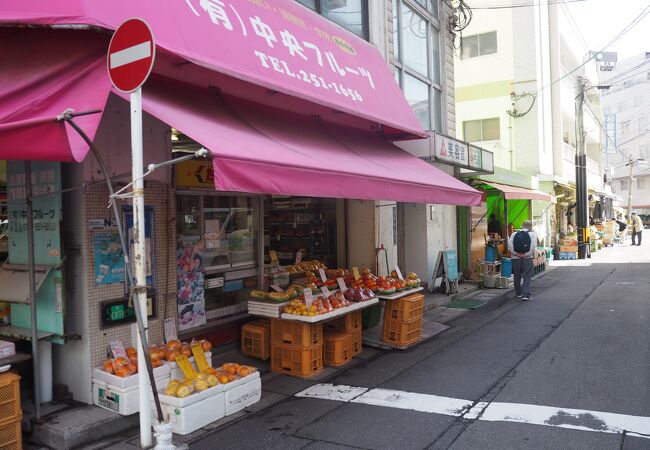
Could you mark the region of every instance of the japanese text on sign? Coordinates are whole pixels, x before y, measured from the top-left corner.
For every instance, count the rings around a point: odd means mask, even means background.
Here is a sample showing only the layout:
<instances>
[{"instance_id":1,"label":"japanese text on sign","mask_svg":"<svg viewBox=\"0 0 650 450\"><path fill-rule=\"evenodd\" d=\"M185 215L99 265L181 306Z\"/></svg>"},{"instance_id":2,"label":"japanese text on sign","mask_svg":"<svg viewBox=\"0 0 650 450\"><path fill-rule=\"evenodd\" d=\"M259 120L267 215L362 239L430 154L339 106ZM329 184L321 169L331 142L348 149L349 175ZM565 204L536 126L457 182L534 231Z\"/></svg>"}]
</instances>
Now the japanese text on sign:
<instances>
[{"instance_id":1,"label":"japanese text on sign","mask_svg":"<svg viewBox=\"0 0 650 450\"><path fill-rule=\"evenodd\" d=\"M457 164L463 166L468 166L469 162L469 152L467 143L460 141L438 134L435 135L435 155L436 159Z\"/></svg>"}]
</instances>

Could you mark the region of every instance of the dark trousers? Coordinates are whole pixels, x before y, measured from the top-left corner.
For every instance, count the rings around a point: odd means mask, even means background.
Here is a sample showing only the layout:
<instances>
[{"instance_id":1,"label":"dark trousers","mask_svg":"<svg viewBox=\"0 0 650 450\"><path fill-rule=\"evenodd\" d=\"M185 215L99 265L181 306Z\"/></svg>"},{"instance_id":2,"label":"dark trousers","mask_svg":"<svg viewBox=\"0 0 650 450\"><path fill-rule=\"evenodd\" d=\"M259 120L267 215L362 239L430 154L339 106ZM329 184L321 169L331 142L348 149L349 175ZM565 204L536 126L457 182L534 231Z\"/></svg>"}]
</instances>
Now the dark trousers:
<instances>
[{"instance_id":1,"label":"dark trousers","mask_svg":"<svg viewBox=\"0 0 650 450\"><path fill-rule=\"evenodd\" d=\"M516 295L524 295L528 296L531 295L531 282L533 270L533 258L524 258L518 259L512 258L512 266L514 278L514 283ZM522 277L523 279L523 287L522 284Z\"/></svg>"},{"instance_id":2,"label":"dark trousers","mask_svg":"<svg viewBox=\"0 0 650 450\"><path fill-rule=\"evenodd\" d=\"M633 231L632 232L632 245L635 245L635 241L638 236L638 245L641 245L642 237L642 231L637 231L639 232Z\"/></svg>"}]
</instances>

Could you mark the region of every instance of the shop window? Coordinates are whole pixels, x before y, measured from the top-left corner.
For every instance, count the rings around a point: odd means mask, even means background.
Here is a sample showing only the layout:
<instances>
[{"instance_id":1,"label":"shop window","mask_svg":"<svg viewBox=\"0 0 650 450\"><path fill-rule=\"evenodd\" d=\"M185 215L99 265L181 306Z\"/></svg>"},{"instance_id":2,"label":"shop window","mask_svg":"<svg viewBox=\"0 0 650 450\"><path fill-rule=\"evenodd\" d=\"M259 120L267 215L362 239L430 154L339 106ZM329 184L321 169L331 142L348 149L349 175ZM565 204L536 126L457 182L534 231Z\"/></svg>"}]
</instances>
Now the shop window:
<instances>
[{"instance_id":1,"label":"shop window","mask_svg":"<svg viewBox=\"0 0 650 450\"><path fill-rule=\"evenodd\" d=\"M499 118L492 118L487 119L468 121L463 122L464 137L465 141L474 142L496 140L500 139L500 122Z\"/></svg>"},{"instance_id":2,"label":"shop window","mask_svg":"<svg viewBox=\"0 0 650 450\"><path fill-rule=\"evenodd\" d=\"M300 3L324 16L360 37L364 39L368 39L368 9L367 0L296 0Z\"/></svg>"},{"instance_id":3,"label":"shop window","mask_svg":"<svg viewBox=\"0 0 650 450\"><path fill-rule=\"evenodd\" d=\"M440 38L440 23L438 17L439 10L437 0L393 0L393 47L395 59L396 78L409 102L414 110L424 129L442 131L442 100Z\"/></svg>"},{"instance_id":4,"label":"shop window","mask_svg":"<svg viewBox=\"0 0 650 450\"><path fill-rule=\"evenodd\" d=\"M493 54L497 52L497 34L495 30L494 32L485 33L472 36L462 37L462 58L471 58L489 54Z\"/></svg>"}]
</instances>

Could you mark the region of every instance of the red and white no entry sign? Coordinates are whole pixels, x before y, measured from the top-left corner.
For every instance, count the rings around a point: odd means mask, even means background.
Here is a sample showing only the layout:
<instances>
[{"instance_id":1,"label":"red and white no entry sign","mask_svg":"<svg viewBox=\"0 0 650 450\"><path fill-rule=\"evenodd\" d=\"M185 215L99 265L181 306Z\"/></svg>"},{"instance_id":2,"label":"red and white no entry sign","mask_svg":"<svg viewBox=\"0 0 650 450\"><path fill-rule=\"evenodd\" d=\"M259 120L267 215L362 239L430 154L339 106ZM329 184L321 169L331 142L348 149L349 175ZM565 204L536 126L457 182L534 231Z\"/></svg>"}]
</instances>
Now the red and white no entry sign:
<instances>
[{"instance_id":1,"label":"red and white no entry sign","mask_svg":"<svg viewBox=\"0 0 650 450\"><path fill-rule=\"evenodd\" d=\"M129 19L119 26L112 37L109 45L107 65L110 79L116 88L124 92L132 92L141 86L147 79L153 66L155 57L155 46L152 32L147 23L140 19Z\"/></svg>"}]
</instances>

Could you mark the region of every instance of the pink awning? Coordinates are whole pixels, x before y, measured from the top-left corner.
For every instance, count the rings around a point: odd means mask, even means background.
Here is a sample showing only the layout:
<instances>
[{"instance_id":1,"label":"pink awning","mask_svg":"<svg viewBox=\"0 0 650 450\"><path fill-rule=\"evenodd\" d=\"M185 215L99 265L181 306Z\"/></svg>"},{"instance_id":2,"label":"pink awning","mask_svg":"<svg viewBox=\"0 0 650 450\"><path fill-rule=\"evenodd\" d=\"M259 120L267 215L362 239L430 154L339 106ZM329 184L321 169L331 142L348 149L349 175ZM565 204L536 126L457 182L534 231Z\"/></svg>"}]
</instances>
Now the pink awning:
<instances>
[{"instance_id":1,"label":"pink awning","mask_svg":"<svg viewBox=\"0 0 650 450\"><path fill-rule=\"evenodd\" d=\"M396 136L423 136L423 131L416 117L396 83L392 72L375 47L293 0L238 1L234 0L177 0L173 1L137 0L90 1L86 0L22 0L10 2L0 8L0 24L66 25L80 24L113 30L127 18L138 17L147 21L153 32L158 49L177 58L175 64L154 69L166 70L165 76L188 82L184 60L216 73L263 87L270 93L281 93L376 123L383 125L386 134ZM213 85L204 74L195 77ZM78 65L80 71L88 66ZM95 34L87 29L87 35Z\"/></svg>"},{"instance_id":2,"label":"pink awning","mask_svg":"<svg viewBox=\"0 0 650 450\"><path fill-rule=\"evenodd\" d=\"M518 187L492 182L482 181L482 183L490 186L504 193L505 198L508 199L540 200L555 203L556 201L555 197L549 194L537 190Z\"/></svg>"},{"instance_id":3,"label":"pink awning","mask_svg":"<svg viewBox=\"0 0 650 450\"><path fill-rule=\"evenodd\" d=\"M258 106L226 99L215 93L209 94L203 90L155 79L150 81L143 95L143 106L146 111L178 129L211 151L213 158L216 190L255 193L383 200L461 205L478 205L482 201L480 192L427 163L400 149L376 134L331 125L317 120L295 115L286 115Z\"/></svg>"},{"instance_id":4,"label":"pink awning","mask_svg":"<svg viewBox=\"0 0 650 450\"><path fill-rule=\"evenodd\" d=\"M81 161L89 149L75 131L63 122L57 122L55 118L69 108L79 112L103 109L110 90L105 63L105 37L92 33L69 30L58 30L54 40L49 30L27 29L20 30L0 28L0 52L5 63L0 65L0 160L20 160ZM79 117L75 120L92 139L101 118L101 113Z\"/></svg>"}]
</instances>

